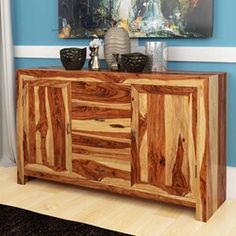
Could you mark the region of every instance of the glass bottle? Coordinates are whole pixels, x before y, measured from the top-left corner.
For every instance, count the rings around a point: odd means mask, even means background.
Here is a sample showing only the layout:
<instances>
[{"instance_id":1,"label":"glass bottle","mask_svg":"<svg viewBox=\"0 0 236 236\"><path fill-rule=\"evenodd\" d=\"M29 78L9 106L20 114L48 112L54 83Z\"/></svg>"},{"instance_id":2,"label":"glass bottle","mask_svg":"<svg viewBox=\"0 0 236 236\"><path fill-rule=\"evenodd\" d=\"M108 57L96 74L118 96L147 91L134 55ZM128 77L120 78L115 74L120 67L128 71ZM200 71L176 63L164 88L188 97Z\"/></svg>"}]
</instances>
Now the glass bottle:
<instances>
[{"instance_id":1,"label":"glass bottle","mask_svg":"<svg viewBox=\"0 0 236 236\"><path fill-rule=\"evenodd\" d=\"M166 71L167 69L167 45L165 42L161 42L155 41L157 42L146 42L145 45L145 53L148 57L148 63L147 67L148 71Z\"/></svg>"}]
</instances>

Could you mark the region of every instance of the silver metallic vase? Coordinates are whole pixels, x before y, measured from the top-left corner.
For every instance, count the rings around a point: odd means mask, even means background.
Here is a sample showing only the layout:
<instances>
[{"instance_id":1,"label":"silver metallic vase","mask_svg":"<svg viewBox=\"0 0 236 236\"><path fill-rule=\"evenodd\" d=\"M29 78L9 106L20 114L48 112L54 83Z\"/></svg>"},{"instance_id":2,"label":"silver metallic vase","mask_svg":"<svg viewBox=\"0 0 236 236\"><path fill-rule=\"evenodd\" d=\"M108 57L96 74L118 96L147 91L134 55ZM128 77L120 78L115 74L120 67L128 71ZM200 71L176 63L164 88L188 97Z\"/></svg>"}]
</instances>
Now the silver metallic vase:
<instances>
[{"instance_id":1,"label":"silver metallic vase","mask_svg":"<svg viewBox=\"0 0 236 236\"><path fill-rule=\"evenodd\" d=\"M109 68L111 68L112 62L114 61L113 56L113 54L125 54L130 52L130 48L131 48L129 35L127 31L124 28L120 27L111 27L106 33L104 39L104 56L105 60L107 63Z\"/></svg>"}]
</instances>

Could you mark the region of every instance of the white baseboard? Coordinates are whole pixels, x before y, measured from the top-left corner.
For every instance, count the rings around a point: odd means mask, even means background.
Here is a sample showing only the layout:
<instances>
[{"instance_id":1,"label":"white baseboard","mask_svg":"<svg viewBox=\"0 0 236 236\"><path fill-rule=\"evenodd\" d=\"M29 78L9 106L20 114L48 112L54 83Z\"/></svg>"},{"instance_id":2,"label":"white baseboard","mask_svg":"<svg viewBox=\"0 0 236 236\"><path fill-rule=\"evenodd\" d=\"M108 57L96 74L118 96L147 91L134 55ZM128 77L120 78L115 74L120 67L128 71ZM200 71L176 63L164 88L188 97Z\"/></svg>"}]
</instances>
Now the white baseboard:
<instances>
[{"instance_id":1,"label":"white baseboard","mask_svg":"<svg viewBox=\"0 0 236 236\"><path fill-rule=\"evenodd\" d=\"M236 180L236 168L234 167L227 167L227 199L236 200L236 188L235 184Z\"/></svg>"},{"instance_id":2,"label":"white baseboard","mask_svg":"<svg viewBox=\"0 0 236 236\"><path fill-rule=\"evenodd\" d=\"M168 47L168 61L185 62L202 62L223 63L236 63L236 47ZM39 46L14 46L15 58L27 58L56 59L60 58L59 52L62 48L69 47L81 47L79 46L71 46L67 45L61 46L44 46L39 45ZM144 47L140 47L137 40L132 40L131 47L131 52L144 52ZM104 59L103 47L99 52L99 58ZM87 47L87 58L89 58L89 51Z\"/></svg>"}]
</instances>

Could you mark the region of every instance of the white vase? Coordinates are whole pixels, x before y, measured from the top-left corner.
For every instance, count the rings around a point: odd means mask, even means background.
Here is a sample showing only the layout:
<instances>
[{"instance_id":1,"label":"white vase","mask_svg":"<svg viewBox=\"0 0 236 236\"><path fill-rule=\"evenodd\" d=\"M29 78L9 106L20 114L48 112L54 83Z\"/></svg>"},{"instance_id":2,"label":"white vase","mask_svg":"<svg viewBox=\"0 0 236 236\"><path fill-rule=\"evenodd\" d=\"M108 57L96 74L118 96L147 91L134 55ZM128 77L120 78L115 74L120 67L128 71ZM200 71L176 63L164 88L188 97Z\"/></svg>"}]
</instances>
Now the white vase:
<instances>
[{"instance_id":1,"label":"white vase","mask_svg":"<svg viewBox=\"0 0 236 236\"><path fill-rule=\"evenodd\" d=\"M110 68L113 61L113 55L111 54L123 54L130 53L130 48L131 48L129 35L127 31L124 28L120 27L111 27L106 33L104 39L104 56L105 60L107 63L109 68Z\"/></svg>"}]
</instances>

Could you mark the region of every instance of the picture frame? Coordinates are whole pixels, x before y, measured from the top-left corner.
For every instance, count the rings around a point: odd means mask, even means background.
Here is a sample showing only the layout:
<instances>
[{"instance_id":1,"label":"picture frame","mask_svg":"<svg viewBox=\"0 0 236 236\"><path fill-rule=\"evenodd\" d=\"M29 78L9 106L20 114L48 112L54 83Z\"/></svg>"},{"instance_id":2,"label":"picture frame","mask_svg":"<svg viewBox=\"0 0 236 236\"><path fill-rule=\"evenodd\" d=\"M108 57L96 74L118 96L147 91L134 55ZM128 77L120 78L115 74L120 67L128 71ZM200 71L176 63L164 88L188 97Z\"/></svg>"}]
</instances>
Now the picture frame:
<instances>
[{"instance_id":1,"label":"picture frame","mask_svg":"<svg viewBox=\"0 0 236 236\"><path fill-rule=\"evenodd\" d=\"M117 24L128 31L130 38L204 38L212 36L213 28L213 13L212 0L154 0L58 0L59 10L59 34L59 38L88 38L94 35L99 37L103 37L109 28Z\"/></svg>"}]
</instances>

